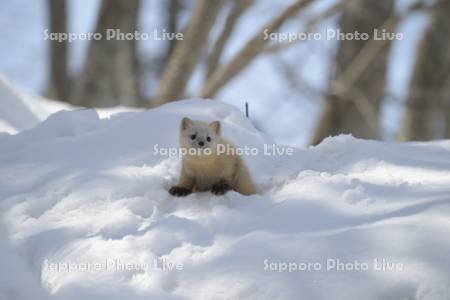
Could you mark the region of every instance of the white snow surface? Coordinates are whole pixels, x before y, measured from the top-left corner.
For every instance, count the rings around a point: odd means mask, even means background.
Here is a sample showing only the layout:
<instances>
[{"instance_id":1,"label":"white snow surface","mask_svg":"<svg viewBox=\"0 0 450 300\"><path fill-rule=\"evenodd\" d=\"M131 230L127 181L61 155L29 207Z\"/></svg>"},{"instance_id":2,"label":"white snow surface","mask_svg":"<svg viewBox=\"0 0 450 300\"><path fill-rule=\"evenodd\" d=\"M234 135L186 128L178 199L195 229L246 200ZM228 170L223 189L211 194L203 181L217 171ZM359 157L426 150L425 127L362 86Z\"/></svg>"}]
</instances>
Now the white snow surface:
<instances>
[{"instance_id":1,"label":"white snow surface","mask_svg":"<svg viewBox=\"0 0 450 300\"><path fill-rule=\"evenodd\" d=\"M400 144L361 140L348 136L328 138L318 146L304 149L295 148L293 155L264 155L263 146L272 142L255 129L237 108L218 101L186 100L143 112L118 113L102 120L95 110L59 111L34 127L14 135L0 134L0 210L6 233L0 235L0 300L49 298L69 300L88 299L432 299L450 299L450 141ZM223 196L215 196L208 192L192 194L183 198L172 197L166 190L177 181L182 159L153 153L155 147L176 147L179 123L184 116L207 121L220 120L223 126L223 135L238 146L257 147L259 155L243 156L255 180L263 191L261 195L243 196L232 191ZM176 264L183 270L168 270Z\"/></svg>"},{"instance_id":2,"label":"white snow surface","mask_svg":"<svg viewBox=\"0 0 450 300\"><path fill-rule=\"evenodd\" d=\"M35 126L52 114L62 110L67 110L80 109L80 107L76 107L64 102L49 99L35 96L31 96L17 88L6 78L0 73L0 135L6 133L11 134L15 134L21 131ZM108 118L112 115L120 112L129 111L138 111L143 109L121 106L116 107L97 109L98 115L102 118Z\"/></svg>"},{"instance_id":3,"label":"white snow surface","mask_svg":"<svg viewBox=\"0 0 450 300\"><path fill-rule=\"evenodd\" d=\"M46 116L62 108L60 107L46 110L37 98L31 97L22 92L12 85L4 76L0 74L0 132L15 133L22 130L31 128L37 124Z\"/></svg>"}]
</instances>

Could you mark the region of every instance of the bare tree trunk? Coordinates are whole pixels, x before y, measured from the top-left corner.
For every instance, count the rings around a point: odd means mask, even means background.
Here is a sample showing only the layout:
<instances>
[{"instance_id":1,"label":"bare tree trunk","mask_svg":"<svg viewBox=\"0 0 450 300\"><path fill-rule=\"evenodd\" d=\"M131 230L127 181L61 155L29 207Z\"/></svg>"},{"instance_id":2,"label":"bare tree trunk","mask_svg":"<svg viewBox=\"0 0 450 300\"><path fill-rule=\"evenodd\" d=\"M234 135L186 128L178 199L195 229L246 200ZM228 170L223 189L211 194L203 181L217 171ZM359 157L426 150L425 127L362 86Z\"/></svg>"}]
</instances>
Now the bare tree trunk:
<instances>
[{"instance_id":1,"label":"bare tree trunk","mask_svg":"<svg viewBox=\"0 0 450 300\"><path fill-rule=\"evenodd\" d=\"M122 36L114 37L108 39L108 30L120 30L120 33L126 34L135 32L137 28L138 15L140 0L103 0L100 8L99 15L96 27L96 32L102 34L102 39L98 40L92 40L89 47L84 67L76 83L75 89L71 98L73 104L91 107L108 107L118 105L138 106L141 102L137 77L136 65L137 60L136 55L136 39L129 40Z\"/></svg>"},{"instance_id":2,"label":"bare tree trunk","mask_svg":"<svg viewBox=\"0 0 450 300\"><path fill-rule=\"evenodd\" d=\"M228 16L226 20L223 28L217 40L214 45L210 54L208 57L206 78L207 80L216 69L223 52L224 47L232 33L239 18L247 9L253 2L253 0L234 0L232 9Z\"/></svg>"},{"instance_id":3,"label":"bare tree trunk","mask_svg":"<svg viewBox=\"0 0 450 300\"><path fill-rule=\"evenodd\" d=\"M285 21L294 16L300 11L311 3L313 0L297 0L264 26L231 60L230 62L219 67L209 78L205 83L198 95L203 98L211 98L225 85L229 82L255 59L259 54L263 53L265 46L269 43L269 39L265 39L266 34L270 34L276 31Z\"/></svg>"},{"instance_id":4,"label":"bare tree trunk","mask_svg":"<svg viewBox=\"0 0 450 300\"><path fill-rule=\"evenodd\" d=\"M70 84L68 72L68 44L67 40L62 41L50 40L50 80L48 90L48 97L64 101L68 101ZM66 0L48 0L50 26L50 32L55 33L67 33L66 16Z\"/></svg>"},{"instance_id":5,"label":"bare tree trunk","mask_svg":"<svg viewBox=\"0 0 450 300\"><path fill-rule=\"evenodd\" d=\"M447 105L445 119L445 125L444 138L446 139L450 139L450 106L448 103Z\"/></svg>"},{"instance_id":6,"label":"bare tree trunk","mask_svg":"<svg viewBox=\"0 0 450 300\"><path fill-rule=\"evenodd\" d=\"M177 100L184 96L185 90L188 82L198 62L208 40L208 36L217 16L223 1L221 0L197 0L194 7L188 22L183 32L183 40L177 41L175 48L162 74L156 95L153 101L152 105L160 105L169 101Z\"/></svg>"},{"instance_id":7,"label":"bare tree trunk","mask_svg":"<svg viewBox=\"0 0 450 300\"><path fill-rule=\"evenodd\" d=\"M446 119L450 121L449 102L450 93L448 93L448 88L450 68L450 21L449 17L450 7L450 0L440 0L432 9L430 13L430 22L418 50L406 105L401 140L429 140L442 137L442 126ZM450 125L447 123L448 130L450 131ZM447 116L443 115L447 112Z\"/></svg>"},{"instance_id":8,"label":"bare tree trunk","mask_svg":"<svg viewBox=\"0 0 450 300\"><path fill-rule=\"evenodd\" d=\"M443 105L442 109L444 117L444 130L443 137L446 139L450 139L450 70L447 70L447 75L446 73L447 78L445 86L442 97L443 101ZM446 37L449 38L449 36Z\"/></svg>"},{"instance_id":9,"label":"bare tree trunk","mask_svg":"<svg viewBox=\"0 0 450 300\"><path fill-rule=\"evenodd\" d=\"M164 7L165 13L165 24L167 32L172 33L177 33L178 27L178 20L179 16L182 6L179 0L168 0L166 3L167 7ZM156 59L157 60L152 62L153 69L158 78L160 77L171 56L172 55L176 45L177 39L171 39L167 41L167 50L162 53L161 56ZM144 68L148 69L148 66L144 66Z\"/></svg>"},{"instance_id":10,"label":"bare tree trunk","mask_svg":"<svg viewBox=\"0 0 450 300\"><path fill-rule=\"evenodd\" d=\"M176 33L178 28L178 20L180 8L180 0L169 0L168 3L168 17L167 15L168 21L167 19L168 31L170 33ZM177 40L173 39L169 41L169 45L167 53L167 58L169 58L173 51Z\"/></svg>"},{"instance_id":11,"label":"bare tree trunk","mask_svg":"<svg viewBox=\"0 0 450 300\"><path fill-rule=\"evenodd\" d=\"M331 93L326 97L322 113L312 139L311 144L319 144L325 137L341 134L351 134L359 138L367 138L371 139L379 137L379 111L382 98L384 93L388 51L389 42L374 40L374 30L386 29L389 20L393 13L393 0L382 1L362 0L347 2L344 6L344 10L339 22L341 33L366 33L371 37L367 40L350 39L341 41L336 56L336 66L331 84ZM366 60L364 69L359 68L358 73L351 69L350 73L357 73L357 77L348 81L347 74L347 69L354 66L354 59L362 57ZM358 63L356 69L362 64Z\"/></svg>"}]
</instances>

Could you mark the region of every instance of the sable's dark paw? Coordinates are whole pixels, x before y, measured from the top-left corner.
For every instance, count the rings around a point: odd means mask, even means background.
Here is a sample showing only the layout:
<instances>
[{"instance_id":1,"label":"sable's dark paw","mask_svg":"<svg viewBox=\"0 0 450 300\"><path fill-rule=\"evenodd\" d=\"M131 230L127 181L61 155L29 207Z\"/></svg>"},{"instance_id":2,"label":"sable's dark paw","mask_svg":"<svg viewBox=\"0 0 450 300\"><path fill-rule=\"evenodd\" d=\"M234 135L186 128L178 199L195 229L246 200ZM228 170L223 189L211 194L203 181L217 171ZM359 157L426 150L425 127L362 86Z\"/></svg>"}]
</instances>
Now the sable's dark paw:
<instances>
[{"instance_id":1,"label":"sable's dark paw","mask_svg":"<svg viewBox=\"0 0 450 300\"><path fill-rule=\"evenodd\" d=\"M222 195L224 194L231 189L231 186L225 183L218 183L214 184L211 190L212 193L216 195Z\"/></svg>"},{"instance_id":2,"label":"sable's dark paw","mask_svg":"<svg viewBox=\"0 0 450 300\"><path fill-rule=\"evenodd\" d=\"M170 188L168 192L172 195L175 196L180 197L189 195L191 192L191 190L187 188L184 187L174 186Z\"/></svg>"}]
</instances>

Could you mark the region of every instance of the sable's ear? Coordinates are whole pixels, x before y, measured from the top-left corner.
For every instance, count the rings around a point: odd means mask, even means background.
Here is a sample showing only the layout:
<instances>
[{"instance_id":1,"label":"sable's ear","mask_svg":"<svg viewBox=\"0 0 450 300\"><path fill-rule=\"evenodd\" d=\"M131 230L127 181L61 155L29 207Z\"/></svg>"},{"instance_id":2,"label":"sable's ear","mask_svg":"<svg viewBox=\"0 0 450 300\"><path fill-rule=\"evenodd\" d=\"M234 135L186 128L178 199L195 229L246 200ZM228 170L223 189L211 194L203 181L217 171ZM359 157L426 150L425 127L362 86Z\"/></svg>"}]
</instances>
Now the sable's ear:
<instances>
[{"instance_id":1,"label":"sable's ear","mask_svg":"<svg viewBox=\"0 0 450 300\"><path fill-rule=\"evenodd\" d=\"M187 117L184 117L181 122L181 129L184 130L192 126L193 125L193 121Z\"/></svg>"},{"instance_id":2,"label":"sable's ear","mask_svg":"<svg viewBox=\"0 0 450 300\"><path fill-rule=\"evenodd\" d=\"M215 132L216 135L220 135L221 131L221 125L219 121L214 121L209 124L209 128L214 132Z\"/></svg>"}]
</instances>

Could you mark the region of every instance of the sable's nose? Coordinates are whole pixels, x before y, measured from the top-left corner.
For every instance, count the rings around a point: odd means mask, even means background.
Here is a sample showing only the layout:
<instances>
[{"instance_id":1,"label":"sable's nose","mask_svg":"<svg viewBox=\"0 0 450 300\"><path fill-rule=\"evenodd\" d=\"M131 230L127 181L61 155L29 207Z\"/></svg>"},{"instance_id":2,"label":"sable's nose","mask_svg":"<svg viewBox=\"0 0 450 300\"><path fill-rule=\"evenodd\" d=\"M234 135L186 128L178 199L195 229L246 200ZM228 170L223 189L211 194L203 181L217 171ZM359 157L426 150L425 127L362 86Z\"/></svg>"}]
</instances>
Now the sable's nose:
<instances>
[{"instance_id":1,"label":"sable's nose","mask_svg":"<svg viewBox=\"0 0 450 300\"><path fill-rule=\"evenodd\" d=\"M199 146L204 146L204 142L203 141L199 141L201 142L198 142Z\"/></svg>"}]
</instances>

